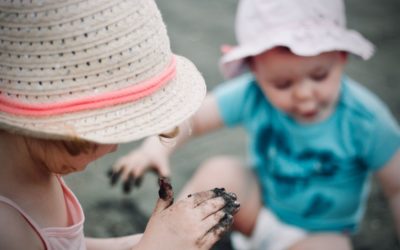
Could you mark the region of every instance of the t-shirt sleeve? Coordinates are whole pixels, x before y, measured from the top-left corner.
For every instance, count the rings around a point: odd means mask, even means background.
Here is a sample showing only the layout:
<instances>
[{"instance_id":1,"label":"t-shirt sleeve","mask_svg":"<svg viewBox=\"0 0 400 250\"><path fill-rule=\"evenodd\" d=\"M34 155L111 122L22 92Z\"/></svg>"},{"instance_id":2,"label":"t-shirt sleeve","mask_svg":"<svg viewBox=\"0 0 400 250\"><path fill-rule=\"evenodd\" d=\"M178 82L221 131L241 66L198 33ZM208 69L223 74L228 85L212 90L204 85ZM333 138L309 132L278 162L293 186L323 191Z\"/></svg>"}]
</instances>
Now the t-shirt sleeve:
<instances>
[{"instance_id":1,"label":"t-shirt sleeve","mask_svg":"<svg viewBox=\"0 0 400 250\"><path fill-rule=\"evenodd\" d=\"M243 121L246 107L248 103L249 91L251 87L252 81L252 77L248 75L245 75L223 83L213 90L213 93L216 98L220 114L225 125L231 127L237 125Z\"/></svg>"},{"instance_id":2,"label":"t-shirt sleeve","mask_svg":"<svg viewBox=\"0 0 400 250\"><path fill-rule=\"evenodd\" d=\"M364 155L366 162L370 169L375 170L385 166L392 158L400 148L400 129L399 125L388 109L382 106L375 114L375 118L370 128L370 135L367 135L370 139L366 146Z\"/></svg>"}]
</instances>

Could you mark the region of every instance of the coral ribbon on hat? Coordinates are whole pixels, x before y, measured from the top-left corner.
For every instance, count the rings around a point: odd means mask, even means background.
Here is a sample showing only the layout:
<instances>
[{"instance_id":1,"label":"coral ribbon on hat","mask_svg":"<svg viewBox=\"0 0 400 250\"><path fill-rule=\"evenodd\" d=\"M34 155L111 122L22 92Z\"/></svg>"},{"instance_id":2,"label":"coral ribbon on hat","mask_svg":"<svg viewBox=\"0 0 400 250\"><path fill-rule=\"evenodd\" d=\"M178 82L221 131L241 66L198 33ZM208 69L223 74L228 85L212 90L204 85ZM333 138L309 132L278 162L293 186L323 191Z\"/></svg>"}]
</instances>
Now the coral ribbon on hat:
<instances>
[{"instance_id":1,"label":"coral ribbon on hat","mask_svg":"<svg viewBox=\"0 0 400 250\"><path fill-rule=\"evenodd\" d=\"M98 95L82 98L78 100L69 100L69 101L45 104L31 104L20 102L7 98L4 94L0 92L0 111L16 115L41 116L47 116L81 111L101 108L134 101L143 97L145 97L153 93L162 87L176 75L176 60L174 56L171 62L163 72L152 78L144 81L131 87L111 92L103 93Z\"/></svg>"}]
</instances>

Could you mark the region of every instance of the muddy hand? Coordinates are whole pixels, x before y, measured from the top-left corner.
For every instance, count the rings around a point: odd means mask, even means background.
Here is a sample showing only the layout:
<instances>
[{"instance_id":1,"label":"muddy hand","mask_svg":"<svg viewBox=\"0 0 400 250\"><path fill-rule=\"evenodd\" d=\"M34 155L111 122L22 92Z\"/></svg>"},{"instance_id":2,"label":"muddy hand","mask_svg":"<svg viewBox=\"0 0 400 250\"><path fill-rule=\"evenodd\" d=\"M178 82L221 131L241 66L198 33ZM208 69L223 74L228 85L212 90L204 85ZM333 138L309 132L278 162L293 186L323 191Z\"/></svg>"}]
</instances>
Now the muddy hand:
<instances>
[{"instance_id":1,"label":"muddy hand","mask_svg":"<svg viewBox=\"0 0 400 250\"><path fill-rule=\"evenodd\" d=\"M170 175L169 160L168 155L161 149L163 149L157 139L150 140L149 138L138 148L134 149L129 153L121 157L113 164L112 168L109 172L110 182L114 186L119 180L123 181L122 186L124 193L129 193L135 186L139 186L143 177L147 172L151 171L155 172L158 176L167 177Z\"/></svg>"},{"instance_id":2,"label":"muddy hand","mask_svg":"<svg viewBox=\"0 0 400 250\"><path fill-rule=\"evenodd\" d=\"M159 183L160 187L159 192L159 198L141 241L140 245L146 246L149 249L169 249L174 250L178 249L193 250L208 250L220 239L223 234L228 231L233 221L232 214L238 210L238 205L235 195L222 191L222 189L215 190L211 190L195 193L184 199L173 203L173 192L171 184L168 178L160 178ZM161 241L158 239L167 239Z\"/></svg>"},{"instance_id":3,"label":"muddy hand","mask_svg":"<svg viewBox=\"0 0 400 250\"><path fill-rule=\"evenodd\" d=\"M213 206L216 208L215 202L221 201L222 206L216 211L209 210L210 214L203 220L206 221L212 218L214 220L208 225L211 225L205 234L196 241L197 246L202 247L210 247L218 240L222 237L222 235L228 231L233 223L233 214L238 213L240 205L235 194L226 192L224 188L215 188L206 193L205 192L189 195L188 198L194 200L195 208L199 208L203 210L214 202ZM208 199L207 195L211 195L212 199Z\"/></svg>"},{"instance_id":4,"label":"muddy hand","mask_svg":"<svg viewBox=\"0 0 400 250\"><path fill-rule=\"evenodd\" d=\"M237 201L237 197L234 193L230 193L226 192L224 188L214 188L212 191L215 193L216 197L222 197L225 201L225 208L224 206L223 210L225 213L224 217L220 220L218 224L213 227L210 231L211 231L215 234L223 234L223 233L228 231L233 223L233 215L237 213L238 212L240 207L240 203Z\"/></svg>"}]
</instances>

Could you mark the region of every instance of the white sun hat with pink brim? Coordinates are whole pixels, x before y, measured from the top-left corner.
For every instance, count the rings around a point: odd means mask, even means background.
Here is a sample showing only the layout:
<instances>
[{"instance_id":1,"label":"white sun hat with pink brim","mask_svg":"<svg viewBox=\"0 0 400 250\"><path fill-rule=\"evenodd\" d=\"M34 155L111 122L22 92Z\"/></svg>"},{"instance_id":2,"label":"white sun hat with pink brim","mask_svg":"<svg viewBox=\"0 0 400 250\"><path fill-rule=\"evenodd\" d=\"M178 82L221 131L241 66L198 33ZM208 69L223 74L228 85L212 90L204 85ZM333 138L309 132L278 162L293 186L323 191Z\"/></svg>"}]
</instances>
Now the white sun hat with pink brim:
<instances>
[{"instance_id":1,"label":"white sun hat with pink brim","mask_svg":"<svg viewBox=\"0 0 400 250\"><path fill-rule=\"evenodd\" d=\"M238 45L230 48L220 60L220 67L223 74L226 78L231 78L239 75L249 69L246 63L246 58L260 54L268 50L278 46L284 46L288 48L295 54L301 56L314 56L324 52L333 51L345 51L356 55L366 60L370 58L374 51L373 45L358 32L346 28L345 6L343 0L241 0L238 6L235 31Z\"/></svg>"},{"instance_id":2,"label":"white sun hat with pink brim","mask_svg":"<svg viewBox=\"0 0 400 250\"><path fill-rule=\"evenodd\" d=\"M41 138L58 139L72 139L76 138L99 143L121 143L128 142L171 129L189 117L200 107L206 92L206 86L200 73L190 61L171 52L169 39L159 11L153 0L23 0L19 1L1 1L0 6L0 129Z\"/></svg>"}]
</instances>

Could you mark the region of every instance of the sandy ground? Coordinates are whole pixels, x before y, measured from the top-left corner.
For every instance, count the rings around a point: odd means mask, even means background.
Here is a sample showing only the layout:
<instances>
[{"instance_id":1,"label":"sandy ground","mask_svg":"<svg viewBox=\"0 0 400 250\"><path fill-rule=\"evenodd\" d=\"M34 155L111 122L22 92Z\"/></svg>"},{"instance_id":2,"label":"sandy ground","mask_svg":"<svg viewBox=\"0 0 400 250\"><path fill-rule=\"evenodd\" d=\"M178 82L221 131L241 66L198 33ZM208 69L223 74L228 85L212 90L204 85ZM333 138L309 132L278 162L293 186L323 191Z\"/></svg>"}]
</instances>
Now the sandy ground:
<instances>
[{"instance_id":1,"label":"sandy ground","mask_svg":"<svg viewBox=\"0 0 400 250\"><path fill-rule=\"evenodd\" d=\"M147 175L140 189L136 189L129 195L123 195L119 187L110 188L105 172L116 159L139 144L132 143L121 146L117 152L102 159L93 164L85 172L68 176L66 180L79 198L86 212L86 235L96 237L119 236L142 232L157 197L156 177L151 174ZM390 108L398 120L400 120L400 72L398 68L400 55L400 1L396 0L347 0L348 26L361 32L376 45L377 53L370 61L366 62L351 57L347 70L349 74L375 92ZM173 51L193 60L205 77L209 90L222 80L217 64L220 55L219 46L224 43L235 44L233 29L236 0L157 0L170 34ZM234 154L245 157L244 134L240 128L222 131L194 140L178 151L172 158L173 172L172 180L175 191L179 191L198 165L209 156L220 154ZM366 216L360 234L352 239L356 250L389 250L400 249L396 242L392 219L390 212L378 186L374 184ZM215 249L231 249L226 240L216 246Z\"/></svg>"}]
</instances>

